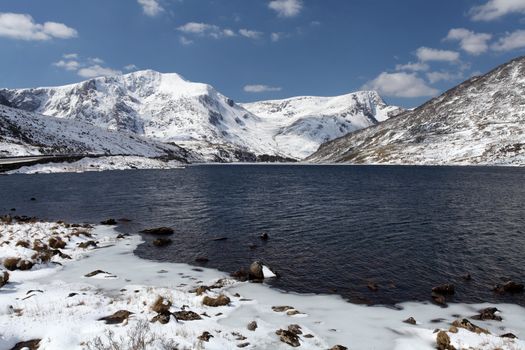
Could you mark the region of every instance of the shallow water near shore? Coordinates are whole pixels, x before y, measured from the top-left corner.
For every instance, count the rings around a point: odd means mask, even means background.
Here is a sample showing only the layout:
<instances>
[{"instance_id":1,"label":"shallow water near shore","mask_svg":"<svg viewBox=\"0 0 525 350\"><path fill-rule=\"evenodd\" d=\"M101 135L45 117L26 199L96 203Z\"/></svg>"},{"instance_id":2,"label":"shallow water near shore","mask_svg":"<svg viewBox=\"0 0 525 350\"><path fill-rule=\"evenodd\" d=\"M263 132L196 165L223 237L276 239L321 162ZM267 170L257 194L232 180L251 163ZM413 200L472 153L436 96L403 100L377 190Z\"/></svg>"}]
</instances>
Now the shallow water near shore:
<instances>
[{"instance_id":1,"label":"shallow water near shore","mask_svg":"<svg viewBox=\"0 0 525 350\"><path fill-rule=\"evenodd\" d=\"M165 225L175 228L172 245L160 249L152 246L149 237L135 252L140 258L195 264L195 257L206 256L209 260L206 266L228 272L234 271L258 258L273 268L282 276L269 283L281 289L304 293L336 293L353 302L385 304L428 299L433 286L446 282L455 283L457 291L451 302L501 302L525 305L524 295L495 295L490 287L508 277L522 282L525 278L524 233L525 169L485 167L413 167L379 166L203 165L174 170L141 170L75 174L15 175L0 177L0 212L5 213L16 207L14 214L33 215L41 218L93 222L111 217L132 219L130 223L121 223L118 230L135 234L142 228ZM366 288L369 282L377 283L379 290L375 292ZM265 243L257 237L264 231L271 238ZM462 280L465 273L471 273L472 281ZM227 237L220 242L212 239Z\"/></svg>"}]
</instances>

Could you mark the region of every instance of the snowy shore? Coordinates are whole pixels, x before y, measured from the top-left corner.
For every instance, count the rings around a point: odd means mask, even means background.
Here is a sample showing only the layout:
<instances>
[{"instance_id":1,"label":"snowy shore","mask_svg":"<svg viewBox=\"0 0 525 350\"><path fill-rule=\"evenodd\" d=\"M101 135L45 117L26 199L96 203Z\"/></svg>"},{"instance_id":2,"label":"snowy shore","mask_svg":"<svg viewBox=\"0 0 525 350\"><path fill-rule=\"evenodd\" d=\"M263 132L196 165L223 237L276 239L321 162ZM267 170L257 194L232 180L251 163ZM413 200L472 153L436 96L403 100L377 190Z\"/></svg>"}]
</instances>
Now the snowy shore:
<instances>
[{"instance_id":1,"label":"snowy shore","mask_svg":"<svg viewBox=\"0 0 525 350\"><path fill-rule=\"evenodd\" d=\"M271 289L263 284L235 281L219 271L193 267L185 264L165 263L142 260L132 253L142 241L139 235L121 236L110 226L71 225L26 219L21 221L4 219L0 224L0 261L10 267L8 283L0 288L0 350L13 348L17 343L34 340L42 350L61 349L114 349L110 345L117 345L119 349L288 349L299 344L299 349L330 349L339 344L341 349L436 349L436 339L450 339L450 345L457 349L525 349L525 309L517 305L501 304L451 304L446 309L430 303L404 303L395 308L351 304L336 296L293 294ZM475 320L470 318L486 307L497 307L502 320ZM487 331L472 332L460 326L451 328L452 322L464 318ZM416 324L404 323L410 317L414 317ZM116 316L106 321L100 319L111 315ZM518 339L500 336L509 333ZM209 306L216 302L223 306ZM447 331L440 334L436 329Z\"/></svg>"},{"instance_id":2,"label":"snowy shore","mask_svg":"<svg viewBox=\"0 0 525 350\"><path fill-rule=\"evenodd\" d=\"M94 171L123 170L134 169L174 169L183 167L182 163L174 160L170 161L166 161L150 158L135 156L109 156L105 157L91 158L87 157L74 162L50 163L25 166L18 169L6 172L9 174L30 174L53 173L64 173L71 172L76 173Z\"/></svg>"}]
</instances>

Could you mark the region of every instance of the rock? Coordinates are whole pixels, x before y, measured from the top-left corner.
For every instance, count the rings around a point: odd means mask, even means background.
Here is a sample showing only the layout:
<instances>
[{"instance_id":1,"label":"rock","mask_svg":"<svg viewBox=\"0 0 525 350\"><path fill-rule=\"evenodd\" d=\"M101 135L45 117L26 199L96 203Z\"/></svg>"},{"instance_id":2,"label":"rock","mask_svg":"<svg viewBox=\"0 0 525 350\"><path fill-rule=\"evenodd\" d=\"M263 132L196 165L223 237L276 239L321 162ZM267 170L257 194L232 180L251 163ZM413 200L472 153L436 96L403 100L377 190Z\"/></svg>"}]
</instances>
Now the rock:
<instances>
[{"instance_id":1,"label":"rock","mask_svg":"<svg viewBox=\"0 0 525 350\"><path fill-rule=\"evenodd\" d=\"M208 286L199 286L195 291L198 297L199 296L200 296L210 289Z\"/></svg>"},{"instance_id":2,"label":"rock","mask_svg":"<svg viewBox=\"0 0 525 350\"><path fill-rule=\"evenodd\" d=\"M11 350L37 350L39 347L41 340L42 339L35 339L27 341L17 343L15 346L10 349Z\"/></svg>"},{"instance_id":3,"label":"rock","mask_svg":"<svg viewBox=\"0 0 525 350\"><path fill-rule=\"evenodd\" d=\"M499 311L497 308L493 307L489 307L479 311L479 314L471 317L473 319L485 321L486 320L491 320L502 321L502 317L498 315L494 314Z\"/></svg>"},{"instance_id":4,"label":"rock","mask_svg":"<svg viewBox=\"0 0 525 350\"><path fill-rule=\"evenodd\" d=\"M475 333L478 334L490 334L490 332L486 329L480 327L474 324L467 319L463 319L461 320L457 320L452 323L452 325L458 328L462 328Z\"/></svg>"},{"instance_id":5,"label":"rock","mask_svg":"<svg viewBox=\"0 0 525 350\"><path fill-rule=\"evenodd\" d=\"M116 225L117 223L117 221L115 219L111 218L100 222L100 224L105 225Z\"/></svg>"},{"instance_id":6,"label":"rock","mask_svg":"<svg viewBox=\"0 0 525 350\"><path fill-rule=\"evenodd\" d=\"M10 271L13 271L17 269L18 268L18 264L21 260L20 258L16 257L8 257L3 260L3 264L6 269Z\"/></svg>"},{"instance_id":7,"label":"rock","mask_svg":"<svg viewBox=\"0 0 525 350\"><path fill-rule=\"evenodd\" d=\"M289 316L292 316L296 315L301 314L301 312L295 309L291 310L290 310L285 313Z\"/></svg>"},{"instance_id":8,"label":"rock","mask_svg":"<svg viewBox=\"0 0 525 350\"><path fill-rule=\"evenodd\" d=\"M432 298L435 303L439 305L445 306L446 304L446 299L442 294L432 293Z\"/></svg>"},{"instance_id":9,"label":"rock","mask_svg":"<svg viewBox=\"0 0 525 350\"><path fill-rule=\"evenodd\" d=\"M378 286L375 282L369 282L367 285L368 289L375 292L378 291L379 287Z\"/></svg>"},{"instance_id":10,"label":"rock","mask_svg":"<svg viewBox=\"0 0 525 350\"><path fill-rule=\"evenodd\" d=\"M256 330L258 326L256 321L254 321L250 322L247 326L247 329L251 331L255 331Z\"/></svg>"},{"instance_id":11,"label":"rock","mask_svg":"<svg viewBox=\"0 0 525 350\"><path fill-rule=\"evenodd\" d=\"M293 347L298 347L300 346L299 337L294 333L287 330L280 329L276 331L276 334L280 336L280 341L285 343Z\"/></svg>"},{"instance_id":12,"label":"rock","mask_svg":"<svg viewBox=\"0 0 525 350\"><path fill-rule=\"evenodd\" d=\"M35 264L31 261L27 260L23 259L25 260L21 260L18 264L18 269L22 271L30 270L33 266Z\"/></svg>"},{"instance_id":13,"label":"rock","mask_svg":"<svg viewBox=\"0 0 525 350\"><path fill-rule=\"evenodd\" d=\"M101 270L97 270L93 271L85 275L84 277L91 277L95 276L99 274L109 274L108 272Z\"/></svg>"},{"instance_id":14,"label":"rock","mask_svg":"<svg viewBox=\"0 0 525 350\"><path fill-rule=\"evenodd\" d=\"M152 318L150 322L154 323L157 322L161 323L162 324L168 324L171 318L171 314L169 313L160 313L158 314Z\"/></svg>"},{"instance_id":15,"label":"rock","mask_svg":"<svg viewBox=\"0 0 525 350\"><path fill-rule=\"evenodd\" d=\"M269 239L269 235L267 233L263 232L260 236L260 239L264 241L267 241Z\"/></svg>"},{"instance_id":16,"label":"rock","mask_svg":"<svg viewBox=\"0 0 525 350\"><path fill-rule=\"evenodd\" d=\"M174 231L172 228L166 227L160 227L156 228L146 229L139 232L146 234L163 235L170 235L174 233Z\"/></svg>"},{"instance_id":17,"label":"rock","mask_svg":"<svg viewBox=\"0 0 525 350\"><path fill-rule=\"evenodd\" d=\"M506 333L502 335L499 336L503 338L517 339L518 337L512 333Z\"/></svg>"},{"instance_id":18,"label":"rock","mask_svg":"<svg viewBox=\"0 0 525 350\"><path fill-rule=\"evenodd\" d=\"M248 342L244 342L246 343L241 343L236 346L239 348L243 348L248 346L249 345L251 344Z\"/></svg>"},{"instance_id":19,"label":"rock","mask_svg":"<svg viewBox=\"0 0 525 350\"><path fill-rule=\"evenodd\" d=\"M239 281L243 282L248 280L249 274L248 272L243 269L241 269L237 271L230 274L232 275L229 275Z\"/></svg>"},{"instance_id":20,"label":"rock","mask_svg":"<svg viewBox=\"0 0 525 350\"><path fill-rule=\"evenodd\" d=\"M237 338L234 338L238 341L242 341L248 339L240 333L236 332L232 332L231 334Z\"/></svg>"},{"instance_id":21,"label":"rock","mask_svg":"<svg viewBox=\"0 0 525 350\"><path fill-rule=\"evenodd\" d=\"M52 249L54 250L50 250L50 252L53 256L58 255L60 258L70 260L73 258L71 256L64 253L58 249Z\"/></svg>"},{"instance_id":22,"label":"rock","mask_svg":"<svg viewBox=\"0 0 525 350\"><path fill-rule=\"evenodd\" d=\"M175 312L174 314L173 314L177 320L187 321L200 320L203 318L198 314L192 311L186 310L182 311Z\"/></svg>"},{"instance_id":23,"label":"rock","mask_svg":"<svg viewBox=\"0 0 525 350\"><path fill-rule=\"evenodd\" d=\"M133 314L133 313L126 310L120 310L112 314L112 315L100 318L99 321L105 321L106 324L118 324L123 322L129 318L129 316Z\"/></svg>"},{"instance_id":24,"label":"rock","mask_svg":"<svg viewBox=\"0 0 525 350\"><path fill-rule=\"evenodd\" d=\"M49 246L54 249L64 249L66 246L66 242L62 240L63 239L57 236L54 236L49 238L48 243Z\"/></svg>"},{"instance_id":25,"label":"rock","mask_svg":"<svg viewBox=\"0 0 525 350\"><path fill-rule=\"evenodd\" d=\"M455 289L454 285L450 284L442 284L444 285L437 286L433 288L432 287L432 292L437 294L446 295L452 295L455 293Z\"/></svg>"},{"instance_id":26,"label":"rock","mask_svg":"<svg viewBox=\"0 0 525 350\"><path fill-rule=\"evenodd\" d=\"M307 338L314 338L314 335L310 334L306 334L302 337Z\"/></svg>"},{"instance_id":27,"label":"rock","mask_svg":"<svg viewBox=\"0 0 525 350\"><path fill-rule=\"evenodd\" d=\"M458 328L455 326L450 326L449 328L449 332L452 333L458 333Z\"/></svg>"},{"instance_id":28,"label":"rock","mask_svg":"<svg viewBox=\"0 0 525 350\"><path fill-rule=\"evenodd\" d=\"M123 234L118 234L116 237L116 239L124 239L126 236Z\"/></svg>"},{"instance_id":29,"label":"rock","mask_svg":"<svg viewBox=\"0 0 525 350\"><path fill-rule=\"evenodd\" d=\"M521 293L524 291L525 287L523 284L517 283L513 281L509 281L501 285L496 285L493 290L498 293Z\"/></svg>"},{"instance_id":30,"label":"rock","mask_svg":"<svg viewBox=\"0 0 525 350\"><path fill-rule=\"evenodd\" d=\"M290 306L273 306L272 309L275 312L284 312L289 310L293 310L294 308Z\"/></svg>"},{"instance_id":31,"label":"rock","mask_svg":"<svg viewBox=\"0 0 525 350\"><path fill-rule=\"evenodd\" d=\"M204 297L202 303L207 306L214 307L225 306L229 304L231 300L230 299L230 298L222 294L215 298L214 298L207 296Z\"/></svg>"},{"instance_id":32,"label":"rock","mask_svg":"<svg viewBox=\"0 0 525 350\"><path fill-rule=\"evenodd\" d=\"M0 288L7 284L9 280L9 273L6 271L0 271Z\"/></svg>"},{"instance_id":33,"label":"rock","mask_svg":"<svg viewBox=\"0 0 525 350\"><path fill-rule=\"evenodd\" d=\"M84 249L88 249L86 248L92 247L96 248L97 247L97 243L95 241L91 240L90 241L82 242L78 244L78 247Z\"/></svg>"},{"instance_id":34,"label":"rock","mask_svg":"<svg viewBox=\"0 0 525 350\"><path fill-rule=\"evenodd\" d=\"M210 338L214 337L207 331L205 331L197 338L200 340L207 342L209 342Z\"/></svg>"},{"instance_id":35,"label":"rock","mask_svg":"<svg viewBox=\"0 0 525 350\"><path fill-rule=\"evenodd\" d=\"M169 299L159 296L158 296L154 303L151 306L151 310L157 313L162 314L169 314L172 303Z\"/></svg>"},{"instance_id":36,"label":"rock","mask_svg":"<svg viewBox=\"0 0 525 350\"><path fill-rule=\"evenodd\" d=\"M405 320L403 322L408 324L415 325L417 324L416 320L412 317L410 317Z\"/></svg>"},{"instance_id":37,"label":"rock","mask_svg":"<svg viewBox=\"0 0 525 350\"><path fill-rule=\"evenodd\" d=\"M450 338L446 332L444 331L439 331L436 338L437 348L439 350L453 350L454 348L450 343Z\"/></svg>"},{"instance_id":38,"label":"rock","mask_svg":"<svg viewBox=\"0 0 525 350\"><path fill-rule=\"evenodd\" d=\"M29 242L24 240L21 240L17 242L15 246L19 246L24 248L28 248L28 249L30 248L30 244Z\"/></svg>"},{"instance_id":39,"label":"rock","mask_svg":"<svg viewBox=\"0 0 525 350\"><path fill-rule=\"evenodd\" d=\"M264 279L263 268L263 263L259 261L255 261L250 265L249 270L249 278L250 280L261 281Z\"/></svg>"},{"instance_id":40,"label":"rock","mask_svg":"<svg viewBox=\"0 0 525 350\"><path fill-rule=\"evenodd\" d=\"M302 333L301 328L300 326L296 324L293 324L288 326L288 331L289 331L297 335L301 335Z\"/></svg>"},{"instance_id":41,"label":"rock","mask_svg":"<svg viewBox=\"0 0 525 350\"><path fill-rule=\"evenodd\" d=\"M206 257L200 256L195 258L195 262L203 264L207 263L210 260Z\"/></svg>"},{"instance_id":42,"label":"rock","mask_svg":"<svg viewBox=\"0 0 525 350\"><path fill-rule=\"evenodd\" d=\"M471 281L472 279L472 277L470 273L466 273L461 277L466 281Z\"/></svg>"},{"instance_id":43,"label":"rock","mask_svg":"<svg viewBox=\"0 0 525 350\"><path fill-rule=\"evenodd\" d=\"M215 237L217 238L212 238L211 241L225 241L229 238L225 237Z\"/></svg>"},{"instance_id":44,"label":"rock","mask_svg":"<svg viewBox=\"0 0 525 350\"><path fill-rule=\"evenodd\" d=\"M153 239L152 244L157 247L161 247L166 246L172 243L173 242L171 239L167 238L158 238L154 240Z\"/></svg>"},{"instance_id":45,"label":"rock","mask_svg":"<svg viewBox=\"0 0 525 350\"><path fill-rule=\"evenodd\" d=\"M31 201L36 201L36 198L35 197L31 197L30 200Z\"/></svg>"},{"instance_id":46,"label":"rock","mask_svg":"<svg viewBox=\"0 0 525 350\"><path fill-rule=\"evenodd\" d=\"M336 345L331 348L329 349L332 350L347 350L348 348L344 346L340 345Z\"/></svg>"}]
</instances>

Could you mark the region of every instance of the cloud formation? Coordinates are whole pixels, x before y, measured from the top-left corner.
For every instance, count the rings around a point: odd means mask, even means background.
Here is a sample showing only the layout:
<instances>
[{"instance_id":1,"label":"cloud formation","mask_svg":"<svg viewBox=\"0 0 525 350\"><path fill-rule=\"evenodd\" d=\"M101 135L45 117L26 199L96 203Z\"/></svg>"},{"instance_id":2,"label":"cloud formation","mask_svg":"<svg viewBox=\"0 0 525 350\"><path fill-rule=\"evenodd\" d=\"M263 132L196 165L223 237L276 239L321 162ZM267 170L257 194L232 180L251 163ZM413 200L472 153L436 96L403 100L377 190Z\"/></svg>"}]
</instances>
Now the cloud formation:
<instances>
[{"instance_id":1,"label":"cloud formation","mask_svg":"<svg viewBox=\"0 0 525 350\"><path fill-rule=\"evenodd\" d=\"M77 73L80 76L86 78L93 78L102 76L106 76L122 74L122 72L121 71L112 69L107 67L103 67L99 65L93 65L91 66L79 69Z\"/></svg>"},{"instance_id":2,"label":"cloud formation","mask_svg":"<svg viewBox=\"0 0 525 350\"><path fill-rule=\"evenodd\" d=\"M397 64L395 69L397 70L395 71L410 71L414 72L425 71L429 70L429 65L425 63L419 62L414 63L410 62L406 64Z\"/></svg>"},{"instance_id":3,"label":"cloud formation","mask_svg":"<svg viewBox=\"0 0 525 350\"><path fill-rule=\"evenodd\" d=\"M254 93L273 92L280 91L283 89L280 87L274 87L266 85L259 84L255 84L253 85L245 85L243 89L245 92Z\"/></svg>"},{"instance_id":4,"label":"cloud formation","mask_svg":"<svg viewBox=\"0 0 525 350\"><path fill-rule=\"evenodd\" d=\"M518 13L525 14L525 1L521 0L489 0L488 2L482 5L473 7L469 13L472 20L477 21L490 21L498 19L508 14L514 13Z\"/></svg>"},{"instance_id":5,"label":"cloud formation","mask_svg":"<svg viewBox=\"0 0 525 350\"><path fill-rule=\"evenodd\" d=\"M62 55L62 59L52 64L54 66L69 71L74 72L78 75L84 78L91 78L103 76L122 74L121 70L114 69L104 66L104 60L98 57L83 59L79 59L79 55L75 53L71 53ZM123 68L128 71L138 68L133 64L129 64Z\"/></svg>"},{"instance_id":6,"label":"cloud formation","mask_svg":"<svg viewBox=\"0 0 525 350\"><path fill-rule=\"evenodd\" d=\"M292 17L296 16L300 13L303 8L302 0L273 0L269 2L268 7L273 10L277 13L279 17Z\"/></svg>"},{"instance_id":7,"label":"cloud formation","mask_svg":"<svg viewBox=\"0 0 525 350\"><path fill-rule=\"evenodd\" d=\"M245 29L240 29L239 32L240 35L251 39L257 39L261 37L263 33L262 32Z\"/></svg>"},{"instance_id":8,"label":"cloud formation","mask_svg":"<svg viewBox=\"0 0 525 350\"><path fill-rule=\"evenodd\" d=\"M366 83L362 88L365 90L375 90L380 94L385 96L394 97L409 98L435 96L439 91L427 85L425 81L417 76L415 73L397 72L393 73L383 72L374 79Z\"/></svg>"},{"instance_id":9,"label":"cloud formation","mask_svg":"<svg viewBox=\"0 0 525 350\"><path fill-rule=\"evenodd\" d=\"M78 32L74 29L62 23L52 22L46 22L42 24L36 23L33 18L33 17L27 14L7 13L0 13L0 37L5 37L13 39L32 41L43 41L55 38L60 39L66 39L73 38L78 36Z\"/></svg>"},{"instance_id":10,"label":"cloud formation","mask_svg":"<svg viewBox=\"0 0 525 350\"><path fill-rule=\"evenodd\" d=\"M217 39L225 37L231 37L236 36L235 32L230 29L223 29L216 25L205 23L193 22L189 22L177 28L182 33L189 34L211 37ZM186 43L190 43L187 41L186 39Z\"/></svg>"},{"instance_id":11,"label":"cloud formation","mask_svg":"<svg viewBox=\"0 0 525 350\"><path fill-rule=\"evenodd\" d=\"M478 55L484 53L488 50L488 41L492 40L492 35L485 33L476 33L472 31L468 30L464 28L455 28L450 30L445 40L459 41L460 47L465 51L470 54L474 55Z\"/></svg>"},{"instance_id":12,"label":"cloud formation","mask_svg":"<svg viewBox=\"0 0 525 350\"><path fill-rule=\"evenodd\" d=\"M164 11L163 7L159 4L158 0L137 0L138 2L142 7L143 11L147 16L154 17Z\"/></svg>"},{"instance_id":13,"label":"cloud formation","mask_svg":"<svg viewBox=\"0 0 525 350\"><path fill-rule=\"evenodd\" d=\"M496 43L491 46L492 49L496 51L509 51L517 49L525 48L525 30L518 30L511 33L507 33L504 37L500 38Z\"/></svg>"},{"instance_id":14,"label":"cloud formation","mask_svg":"<svg viewBox=\"0 0 525 350\"><path fill-rule=\"evenodd\" d=\"M421 47L416 50L416 55L421 62L435 61L452 62L458 61L460 56L458 52L453 51L436 49L425 47Z\"/></svg>"}]
</instances>

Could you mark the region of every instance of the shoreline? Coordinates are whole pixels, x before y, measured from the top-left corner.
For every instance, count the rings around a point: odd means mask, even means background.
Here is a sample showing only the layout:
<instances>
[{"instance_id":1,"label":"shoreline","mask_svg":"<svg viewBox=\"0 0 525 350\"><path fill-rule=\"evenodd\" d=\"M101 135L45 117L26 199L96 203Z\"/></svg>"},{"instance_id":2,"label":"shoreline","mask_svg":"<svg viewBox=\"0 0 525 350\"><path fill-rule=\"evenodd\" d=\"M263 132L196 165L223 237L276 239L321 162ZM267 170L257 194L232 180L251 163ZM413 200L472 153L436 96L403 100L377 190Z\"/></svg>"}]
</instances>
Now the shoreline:
<instances>
[{"instance_id":1,"label":"shoreline","mask_svg":"<svg viewBox=\"0 0 525 350\"><path fill-rule=\"evenodd\" d=\"M300 349L329 349L337 344L353 349L435 349L436 343L435 328L448 330L453 320L471 317L480 309L496 305L504 321L472 321L496 335L477 334L460 328L458 333L447 332L453 345L459 348L471 346L477 349L525 349L525 341L498 337L503 333L512 333L522 339L525 335L525 308L511 304L449 304L447 309L429 303L409 302L396 305L399 309L388 307L351 304L341 297L333 295L307 295L280 291L263 284L233 281L226 274L216 270L179 263L156 262L142 259L134 255L133 251L143 240L139 235L116 239L119 234L112 226L96 226L91 232L101 243L99 248L79 251L72 261L64 262L63 266L11 273L10 283L0 289L0 348L10 349L16 342L38 338L42 340L40 349L79 349L109 329L120 337L144 321L149 325L149 331L163 339L169 337L183 348L234 349L243 344L249 349L290 349L290 345L283 343L275 332L296 324L301 327L302 334L298 335ZM148 323L156 315L150 308L159 294L172 300L171 312L190 310L201 315L201 320L177 322L172 318L168 324ZM134 313L125 324L107 325L97 319L124 308ZM227 306L211 307L202 304L203 295L217 297L221 293L231 299ZM204 292L200 297L191 291L200 286L216 284L218 280L224 280L220 287ZM97 278L82 277L96 269L109 272ZM294 309L277 312L273 310L274 306L288 306ZM259 327L254 331L247 330L247 325L255 320ZM207 331L214 337L206 341L197 338ZM414 325L402 322L410 316L418 322ZM8 305L23 310L19 316ZM6 232L6 224L0 224L1 232ZM296 314L287 315L289 310L298 310ZM150 348L162 349L160 343ZM64 297L72 293L79 293L70 298ZM4 253L6 248L1 245L0 253ZM30 290L43 290L39 292L26 293ZM68 330L68 336L64 338L64 329ZM305 338L305 334L311 334L314 338ZM71 245L72 253L78 251Z\"/></svg>"}]
</instances>

